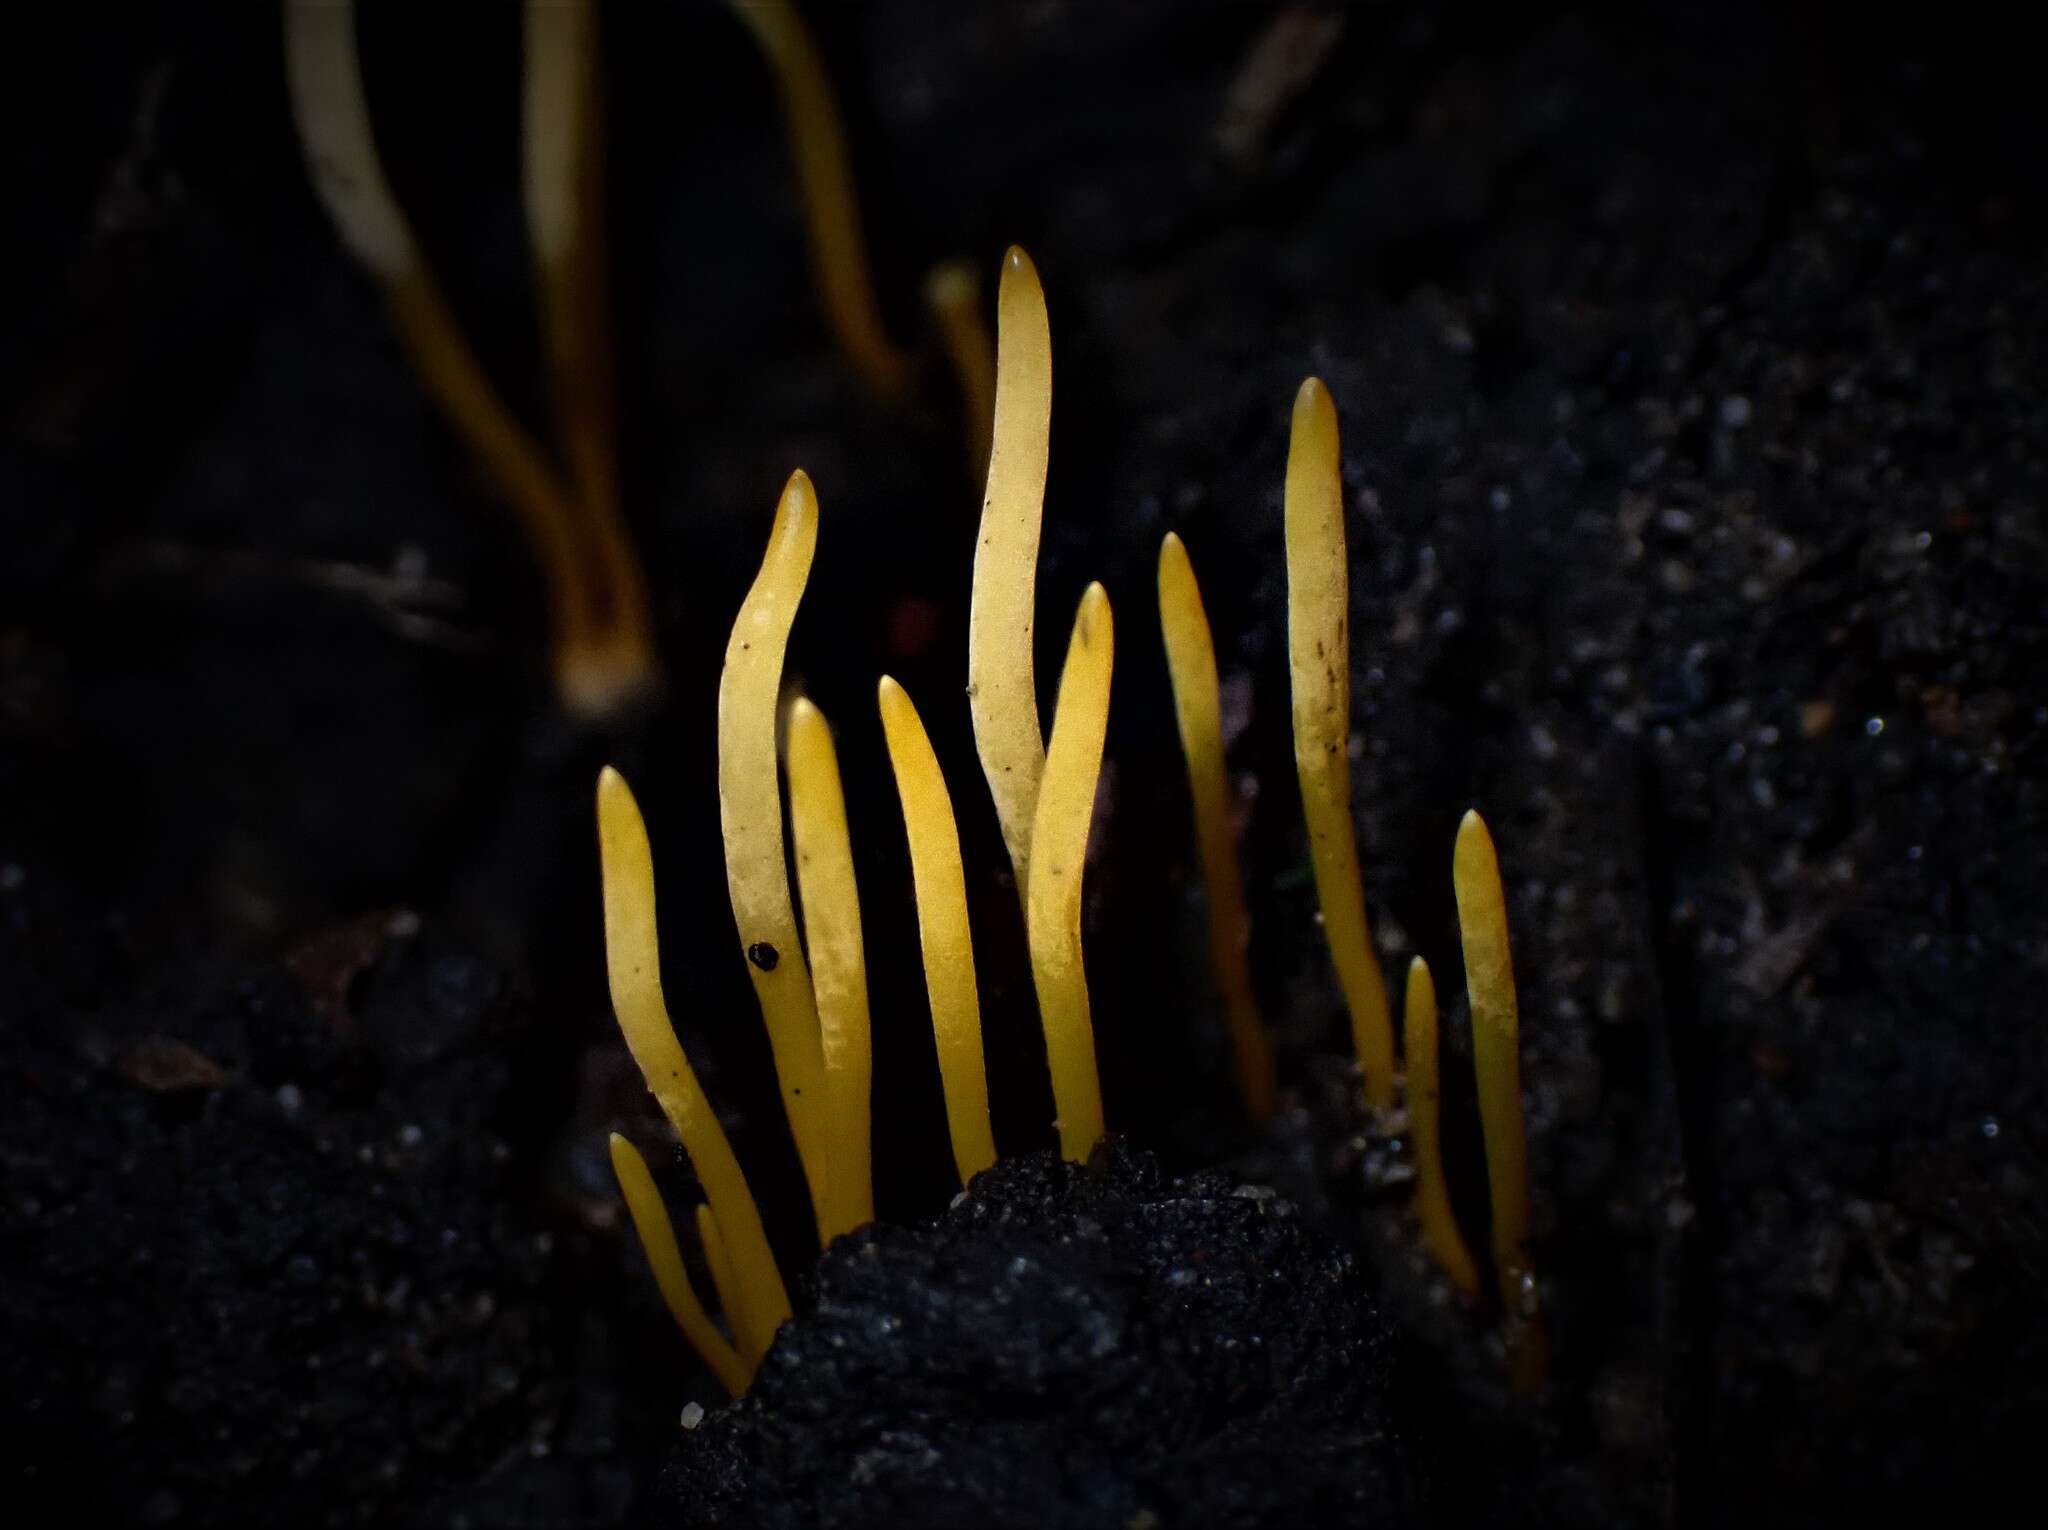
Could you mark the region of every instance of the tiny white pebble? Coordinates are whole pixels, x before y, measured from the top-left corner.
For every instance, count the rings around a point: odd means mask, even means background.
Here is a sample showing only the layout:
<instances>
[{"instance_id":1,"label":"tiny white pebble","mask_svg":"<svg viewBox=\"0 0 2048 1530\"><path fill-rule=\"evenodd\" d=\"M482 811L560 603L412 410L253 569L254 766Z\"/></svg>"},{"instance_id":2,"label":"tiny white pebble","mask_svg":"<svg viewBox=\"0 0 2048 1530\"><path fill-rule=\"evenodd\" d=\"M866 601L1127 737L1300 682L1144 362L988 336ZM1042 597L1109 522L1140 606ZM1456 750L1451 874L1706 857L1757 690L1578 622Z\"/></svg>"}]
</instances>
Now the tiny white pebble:
<instances>
[{"instance_id":1,"label":"tiny white pebble","mask_svg":"<svg viewBox=\"0 0 2048 1530\"><path fill-rule=\"evenodd\" d=\"M0 891L11 892L20 888L26 881L26 871L20 864L8 863L0 866Z\"/></svg>"},{"instance_id":2,"label":"tiny white pebble","mask_svg":"<svg viewBox=\"0 0 2048 1530\"><path fill-rule=\"evenodd\" d=\"M681 1411L680 1421L682 1429L689 1431L696 1429L705 1418L705 1410L701 1404L693 1401L685 1405Z\"/></svg>"},{"instance_id":3,"label":"tiny white pebble","mask_svg":"<svg viewBox=\"0 0 2048 1530\"><path fill-rule=\"evenodd\" d=\"M1743 395L1731 395L1722 401L1719 412L1722 424L1732 429L1742 429L1750 423L1752 412L1750 400Z\"/></svg>"},{"instance_id":4,"label":"tiny white pebble","mask_svg":"<svg viewBox=\"0 0 2048 1530\"><path fill-rule=\"evenodd\" d=\"M287 1115L296 1115L303 1106L303 1093L296 1084L287 1083L280 1086L275 1093L275 1101Z\"/></svg>"},{"instance_id":5,"label":"tiny white pebble","mask_svg":"<svg viewBox=\"0 0 2048 1530\"><path fill-rule=\"evenodd\" d=\"M408 1123L401 1128L399 1134L400 1143L407 1148L415 1147L422 1141L424 1133L422 1127L416 1124Z\"/></svg>"}]
</instances>

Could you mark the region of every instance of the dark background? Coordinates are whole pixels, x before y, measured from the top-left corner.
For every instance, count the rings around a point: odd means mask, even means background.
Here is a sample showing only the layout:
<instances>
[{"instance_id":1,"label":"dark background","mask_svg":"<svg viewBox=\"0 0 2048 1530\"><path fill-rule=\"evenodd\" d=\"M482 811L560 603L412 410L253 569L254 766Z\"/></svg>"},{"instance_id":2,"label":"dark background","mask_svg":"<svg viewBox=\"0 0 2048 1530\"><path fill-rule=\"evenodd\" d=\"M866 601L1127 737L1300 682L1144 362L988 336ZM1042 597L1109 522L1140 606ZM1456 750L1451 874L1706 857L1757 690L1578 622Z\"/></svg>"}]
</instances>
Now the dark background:
<instances>
[{"instance_id":1,"label":"dark background","mask_svg":"<svg viewBox=\"0 0 2048 1530\"><path fill-rule=\"evenodd\" d=\"M1240 711L1256 971L1310 1135L1303 1193L1450 1370L1486 1373L1486 1318L1430 1313L1411 1261L1384 1246L1323 1100L1345 1035L1313 921L1286 728L1279 492L1290 398L1312 370L1338 399L1350 495L1358 816L1369 893L1390 973L1421 950L1445 986L1453 1168L1468 1225L1483 1229L1447 876L1456 818L1477 803L1501 842L1521 986L1539 1244L1557 1351L1550 1392L1516 1405L1474 1383L1473 1408L1533 1430L1518 1518L1713 1525L1972 1503L2046 1418L2041 864L2048 641L2041 95L2018 42L1964 7L1360 5L1251 147L1218 148L1228 87L1282 6L1159 1L810 6L843 99L884 308L925 366L906 401L873 400L833 350L815 303L769 76L724 8L696 0L605 9L612 250L627 509L653 586L667 686L658 707L599 731L555 714L529 551L409 373L373 285L342 251L304 181L270 7L31 8L5 51L0 434L0 1458L30 1521L128 1523L624 1524L706 1378L658 1309L611 1192L604 1131L660 1138L610 1022L599 959L590 785L608 759L634 780L654 836L672 1007L796 1272L805 1217L723 896L711 732L719 655L788 470L812 473L825 520L790 663L840 731L873 966L881 1214L922 1216L951 1195L900 835L870 698L884 669L916 695L951 777L973 886L1000 1144L1048 1146L1050 1105L1011 894L959 702L977 485L918 287L933 262L1031 249L1051 303L1057 393L1039 608L1046 699L1079 589L1101 577L1118 609L1118 679L1087 948L1111 1124L1185 1165L1250 1153L1206 991L1186 804L1157 647L1151 565L1164 530L1189 540ZM362 49L384 163L487 370L537 432L548 422L518 184L516 11L369 6Z\"/></svg>"}]
</instances>

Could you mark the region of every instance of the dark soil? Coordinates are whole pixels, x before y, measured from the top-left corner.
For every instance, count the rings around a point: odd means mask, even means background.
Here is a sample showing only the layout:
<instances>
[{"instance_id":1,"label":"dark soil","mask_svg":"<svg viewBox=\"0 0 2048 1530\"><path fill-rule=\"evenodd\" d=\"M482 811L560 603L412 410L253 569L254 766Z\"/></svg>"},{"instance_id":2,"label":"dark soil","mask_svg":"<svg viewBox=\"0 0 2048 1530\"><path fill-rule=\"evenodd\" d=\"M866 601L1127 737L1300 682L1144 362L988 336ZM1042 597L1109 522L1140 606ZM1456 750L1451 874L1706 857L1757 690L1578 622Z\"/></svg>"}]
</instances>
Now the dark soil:
<instances>
[{"instance_id":1,"label":"dark soil","mask_svg":"<svg viewBox=\"0 0 2048 1530\"><path fill-rule=\"evenodd\" d=\"M899 1524L1073 1527L1134 1524L1239 1526L1412 1521L1399 1432L1385 1393L1391 1343L1347 1257L1304 1229L1293 1205L1216 1175L1169 1183L1148 1159L1111 1144L1084 1170L1042 1152L1001 1162L937 1221L915 1228L874 1228L836 1243L817 1265L813 1311L779 1342L743 1402L710 1415L686 1435L664 1492L673 1524L774 1527Z\"/></svg>"},{"instance_id":2,"label":"dark soil","mask_svg":"<svg viewBox=\"0 0 2048 1530\"><path fill-rule=\"evenodd\" d=\"M666 693L598 737L551 711L536 576L505 512L419 392L380 309L304 186L268 10L162 7L122 24L51 6L22 21L5 68L8 324L0 327L0 1430L13 1523L622 1525L634 1521L1071 1523L1803 1524L1988 1503L2048 1421L2048 1050L2041 1045L2048 737L2048 233L2032 55L1961 7L1377 5L1288 11L1323 49L1301 88L1225 108L1276 9L1221 0L812 7L847 106L885 304L925 369L906 402L866 398L819 322L764 71L720 5L611 6L606 40L626 495L657 599ZM1470 1236L1486 1227L1448 876L1457 816L1478 804L1501 843L1515 937L1551 1385L1511 1398L1489 1316L1451 1303L1366 1175L1304 858L1288 743L1279 498L1289 400L1314 371L1339 402L1351 509L1357 822L1387 970L1427 954L1445 991L1450 1167ZM1101 1178L1048 1167L1051 1108L1011 890L958 700L977 488L917 284L937 259L995 260L1014 239L1047 279L1059 383L1040 600L1044 692L1085 581L1108 584L1122 640L1087 947L1110 1122L1146 1149ZM710 740L718 658L784 475L804 465L826 518L791 663L840 731L874 973L880 1226L818 1263L723 893ZM671 996L806 1308L745 1404L729 1411L660 1310L609 1184L604 1133L663 1138L609 1021L598 959L591 783L607 759L634 779L654 834ZM517 184L517 28L509 11L372 6L362 32L380 143L465 326L516 411L547 418ZM1185 797L1152 621L1152 559L1166 529L1187 538L1216 625L1245 792L1255 965L1292 1106L1268 1135L1240 1123L1206 984ZM954 1209L900 833L871 699L885 669L917 696L961 807L1004 1169ZM1171 1276L1206 1249L1231 1273L1181 1301Z\"/></svg>"}]
</instances>

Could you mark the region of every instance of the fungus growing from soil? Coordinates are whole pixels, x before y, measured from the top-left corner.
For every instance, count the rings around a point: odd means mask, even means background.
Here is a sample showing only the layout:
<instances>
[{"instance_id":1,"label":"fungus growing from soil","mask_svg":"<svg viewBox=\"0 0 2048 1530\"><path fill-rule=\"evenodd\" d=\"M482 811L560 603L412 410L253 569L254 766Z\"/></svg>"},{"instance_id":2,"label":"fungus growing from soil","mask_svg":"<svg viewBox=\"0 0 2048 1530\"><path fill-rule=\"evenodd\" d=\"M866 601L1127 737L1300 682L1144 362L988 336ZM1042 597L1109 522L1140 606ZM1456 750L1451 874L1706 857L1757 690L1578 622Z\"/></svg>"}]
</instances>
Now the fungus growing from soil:
<instances>
[{"instance_id":1,"label":"fungus growing from soil","mask_svg":"<svg viewBox=\"0 0 2048 1530\"><path fill-rule=\"evenodd\" d=\"M804 928L791 899L778 768L778 712L788 638L817 547L819 508L808 476L797 470L780 496L761 569L735 620L719 688L718 741L721 822L736 933L760 1005L822 1245L872 1219L869 1020L858 894L836 755L824 714L800 696L782 712L781 747ZM1078 604L1047 745L1040 738L1030 644L1049 417L1050 349L1042 292L1028 258L1013 248L1004 262L994 433L970 605L969 700L976 742L1017 882L1064 1158L1085 1162L1106 1132L1082 945L1082 885L1110 703L1115 628L1107 592L1091 583ZM698 1231L728 1333L720 1333L688 1285L673 1230L638 1154L615 1138L614 1164L658 1285L684 1333L728 1387L751 1376L790 1307L745 1180L678 1044L660 995L650 856L640 815L622 778L607 768L598 789L610 981L622 1031L706 1190ZM1400 1085L1382 976L1369 939L1349 800L1348 595L1334 403L1313 378L1296 398L1286 497L1294 739L1316 883L1363 1074L1364 1098L1378 1129L1399 1130ZM951 796L917 710L900 684L882 677L877 700L909 847L923 965L954 1161L963 1185L996 1161L965 878ZM1493 1206L1493 1248L1518 1379L1540 1377L1517 1060L1516 1014L1498 867L1483 823L1467 814L1454 860ZM1211 909L1211 958L1251 1115L1266 1114L1274 1097L1270 1043L1260 1025L1244 958L1250 927L1230 833L1214 645L1185 547L1169 535L1158 566L1161 616ZM1409 1077L1422 1242L1460 1291L1477 1296L1477 1269L1452 1217L1440 1154L1435 990L1425 964L1411 966L1406 997Z\"/></svg>"},{"instance_id":2,"label":"fungus growing from soil","mask_svg":"<svg viewBox=\"0 0 2048 1530\"><path fill-rule=\"evenodd\" d=\"M979 1001L964 874L953 807L935 752L908 693L892 678L884 676L878 685L878 703L908 839L923 961L952 1150L962 1185L996 1161L985 1075Z\"/></svg>"},{"instance_id":3,"label":"fungus growing from soil","mask_svg":"<svg viewBox=\"0 0 2048 1530\"><path fill-rule=\"evenodd\" d=\"M1348 571L1336 409L1328 391L1318 379L1304 381L1295 399L1284 496L1289 654L1295 759L1325 939L1349 1015L1367 1100L1376 1111L1390 1111L1395 1099L1393 1037L1385 986L1370 938L1351 807Z\"/></svg>"}]
</instances>

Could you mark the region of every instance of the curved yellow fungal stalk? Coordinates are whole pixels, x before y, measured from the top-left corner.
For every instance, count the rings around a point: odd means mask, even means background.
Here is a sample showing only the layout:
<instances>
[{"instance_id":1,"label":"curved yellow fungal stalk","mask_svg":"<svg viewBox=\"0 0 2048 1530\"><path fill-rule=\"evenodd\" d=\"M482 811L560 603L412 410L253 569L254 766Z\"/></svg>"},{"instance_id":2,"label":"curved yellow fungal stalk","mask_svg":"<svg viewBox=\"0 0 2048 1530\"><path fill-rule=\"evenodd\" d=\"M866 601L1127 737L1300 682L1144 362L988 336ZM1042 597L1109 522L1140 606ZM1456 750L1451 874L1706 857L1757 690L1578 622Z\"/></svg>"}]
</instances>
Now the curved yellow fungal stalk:
<instances>
[{"instance_id":1,"label":"curved yellow fungal stalk","mask_svg":"<svg viewBox=\"0 0 2048 1530\"><path fill-rule=\"evenodd\" d=\"M606 500L579 504L576 495L499 399L463 337L384 174L373 139L358 52L353 0L288 0L283 11L290 102L312 182L343 243L380 283L401 342L425 386L521 518L542 565L549 599L555 684L566 706L585 716L603 716L651 687L657 678L644 585L615 505Z\"/></svg>"},{"instance_id":2,"label":"curved yellow fungal stalk","mask_svg":"<svg viewBox=\"0 0 2048 1530\"><path fill-rule=\"evenodd\" d=\"M970 471L978 475L986 474L991 446L997 370L995 347L981 308L981 281L974 267L966 261L950 261L937 266L926 276L926 302L938 325L941 340L955 374L963 402Z\"/></svg>"},{"instance_id":3,"label":"curved yellow fungal stalk","mask_svg":"<svg viewBox=\"0 0 2048 1530\"><path fill-rule=\"evenodd\" d=\"M1304 381L1295 400L1285 486L1285 535L1288 584L1288 624L1295 753L1315 879L1328 947L1347 1006L1368 1102L1376 1109L1388 1109L1394 1098L1393 1037L1385 984L1370 939L1352 815L1349 760L1348 577L1336 412L1329 393L1317 378Z\"/></svg>"},{"instance_id":4,"label":"curved yellow fungal stalk","mask_svg":"<svg viewBox=\"0 0 2048 1530\"><path fill-rule=\"evenodd\" d=\"M826 1109L819 1114L830 1171L831 1212L823 1236L828 1240L873 1221L870 1125L871 1050L869 1005L859 904L842 785L830 727L817 707L801 696L791 704L785 736L792 836L815 1004L819 1020Z\"/></svg>"},{"instance_id":5,"label":"curved yellow fungal stalk","mask_svg":"<svg viewBox=\"0 0 2048 1530\"><path fill-rule=\"evenodd\" d=\"M829 1113L819 1026L809 971L799 941L787 877L776 741L779 689L789 633L814 556L819 508L809 478L800 469L791 475L780 498L763 564L734 622L721 675L718 708L719 793L728 885L739 941L766 1025L787 1115L809 1187L821 1240L829 1237L831 1198L825 1120Z\"/></svg>"},{"instance_id":6,"label":"curved yellow fungal stalk","mask_svg":"<svg viewBox=\"0 0 2048 1530\"><path fill-rule=\"evenodd\" d=\"M1487 827L1475 810L1461 820L1454 851L1453 876L1471 1017L1478 1099L1487 1160L1494 1260L1518 1382L1530 1386L1540 1381L1543 1365L1543 1340L1534 1274L1529 1252L1529 1188L1524 1120L1519 1077L1519 1023L1502 885L1495 846Z\"/></svg>"},{"instance_id":7,"label":"curved yellow fungal stalk","mask_svg":"<svg viewBox=\"0 0 2048 1530\"><path fill-rule=\"evenodd\" d=\"M663 1299L683 1334L732 1397L741 1396L751 1378L754 1365L742 1359L705 1312L687 1278L679 1246L668 1213L641 1154L626 1138L615 1132L610 1135L610 1158L634 1227Z\"/></svg>"},{"instance_id":8,"label":"curved yellow fungal stalk","mask_svg":"<svg viewBox=\"0 0 2048 1530\"><path fill-rule=\"evenodd\" d=\"M1051 387L1049 328L1042 288L1034 266L1022 250L1012 246L1005 258L998 298L997 377L986 493L973 568L968 645L969 698L977 751L994 800L1021 900L1027 908L1033 825L1044 762L1033 653L1036 569L1048 458Z\"/></svg>"},{"instance_id":9,"label":"curved yellow fungal stalk","mask_svg":"<svg viewBox=\"0 0 2048 1530\"><path fill-rule=\"evenodd\" d=\"M615 1013L633 1058L678 1136L728 1239L727 1248L737 1287L770 1331L790 1315L790 1305L750 1190L723 1131L677 1040L662 993L652 864L644 823L629 786L608 766L599 774L598 807L608 976Z\"/></svg>"},{"instance_id":10,"label":"curved yellow fungal stalk","mask_svg":"<svg viewBox=\"0 0 2048 1530\"><path fill-rule=\"evenodd\" d=\"M1187 551L1177 534L1167 533L1160 550L1157 579L1162 630L1190 789L1207 899L1211 967L1237 1057L1239 1079L1251 1117L1263 1121L1274 1110L1276 1091L1271 1043L1258 1011L1248 968L1249 920L1233 835L1221 729L1220 689L1210 626Z\"/></svg>"},{"instance_id":11,"label":"curved yellow fungal stalk","mask_svg":"<svg viewBox=\"0 0 2048 1530\"><path fill-rule=\"evenodd\" d=\"M816 281L828 323L842 349L873 388L887 395L900 389L909 378L910 362L888 339L873 287L841 116L818 47L794 5L785 0L729 0L732 11L746 24L769 61L777 86L797 175Z\"/></svg>"},{"instance_id":12,"label":"curved yellow fungal stalk","mask_svg":"<svg viewBox=\"0 0 2048 1530\"><path fill-rule=\"evenodd\" d=\"M1062 1155L1071 1161L1084 1162L1105 1131L1081 938L1082 882L1105 735L1113 661L1113 621L1104 587L1094 582L1082 596L1059 686L1053 729L1032 834L1037 860L1029 887L1027 924L1031 957L1054 1092Z\"/></svg>"},{"instance_id":13,"label":"curved yellow fungal stalk","mask_svg":"<svg viewBox=\"0 0 2048 1530\"><path fill-rule=\"evenodd\" d=\"M1404 1007L1404 1032L1408 1107L1416 1177L1416 1202L1424 1245L1453 1284L1468 1297L1477 1298L1480 1291L1478 1269L1455 1220L1449 1199L1441 1149L1441 1111L1437 996L1427 962L1416 956L1409 966Z\"/></svg>"},{"instance_id":14,"label":"curved yellow fungal stalk","mask_svg":"<svg viewBox=\"0 0 2048 1530\"><path fill-rule=\"evenodd\" d=\"M878 702L908 838L925 975L953 1155L962 1185L996 1162L987 1089L977 985L967 899L955 817L942 773L921 720L905 690L886 675L878 685Z\"/></svg>"}]
</instances>

